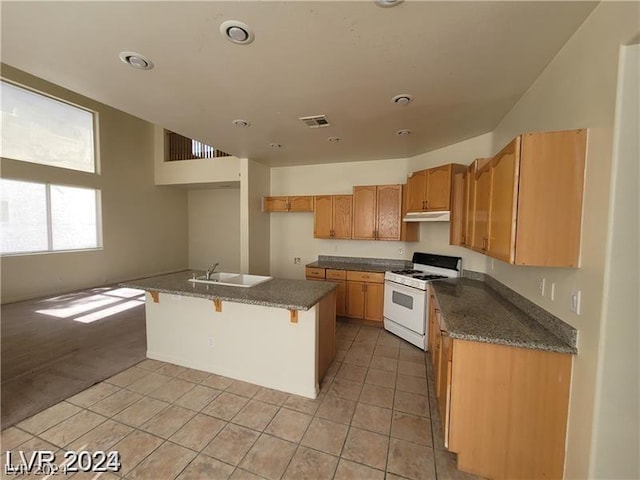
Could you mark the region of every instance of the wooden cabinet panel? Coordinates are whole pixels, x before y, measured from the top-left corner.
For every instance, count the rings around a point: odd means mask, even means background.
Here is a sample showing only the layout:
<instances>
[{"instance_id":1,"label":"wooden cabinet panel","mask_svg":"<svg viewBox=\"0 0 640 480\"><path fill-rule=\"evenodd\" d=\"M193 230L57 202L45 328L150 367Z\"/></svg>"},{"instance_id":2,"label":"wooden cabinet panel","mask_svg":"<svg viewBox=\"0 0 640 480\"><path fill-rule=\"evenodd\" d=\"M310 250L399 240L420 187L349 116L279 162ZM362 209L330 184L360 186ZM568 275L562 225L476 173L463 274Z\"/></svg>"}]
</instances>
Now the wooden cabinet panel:
<instances>
[{"instance_id":1,"label":"wooden cabinet panel","mask_svg":"<svg viewBox=\"0 0 640 480\"><path fill-rule=\"evenodd\" d=\"M465 187L465 173L455 173L452 183L452 199L450 223L450 245L463 245L464 241L463 224L465 220L466 214Z\"/></svg>"},{"instance_id":2,"label":"wooden cabinet panel","mask_svg":"<svg viewBox=\"0 0 640 480\"><path fill-rule=\"evenodd\" d=\"M263 197L263 212L313 212L313 196L271 196L269 197Z\"/></svg>"},{"instance_id":3,"label":"wooden cabinet panel","mask_svg":"<svg viewBox=\"0 0 640 480\"><path fill-rule=\"evenodd\" d=\"M572 355L455 339L453 343L450 419L449 449L458 453L458 468L484 477L499 479L524 478L562 478L563 472Z\"/></svg>"},{"instance_id":4,"label":"wooden cabinet panel","mask_svg":"<svg viewBox=\"0 0 640 480\"><path fill-rule=\"evenodd\" d=\"M356 318L364 318L364 298L365 294L364 289L364 283L360 282L354 282L346 281L346 309L347 311L346 316Z\"/></svg>"},{"instance_id":5,"label":"wooden cabinet panel","mask_svg":"<svg viewBox=\"0 0 640 480\"><path fill-rule=\"evenodd\" d=\"M488 162L477 169L475 180L475 213L474 230L472 240L472 248L477 251L486 252L489 233L489 216L491 188L491 164Z\"/></svg>"},{"instance_id":6,"label":"wooden cabinet panel","mask_svg":"<svg viewBox=\"0 0 640 480\"><path fill-rule=\"evenodd\" d=\"M508 262L512 262L514 258L516 213L517 201L516 197L517 193L516 187L518 179L519 165L520 137L518 137L494 157L491 162L491 192L490 197L489 236L487 252L492 257Z\"/></svg>"},{"instance_id":7,"label":"wooden cabinet panel","mask_svg":"<svg viewBox=\"0 0 640 480\"><path fill-rule=\"evenodd\" d=\"M586 130L575 130L566 132L552 132L522 135L520 170L518 194L518 209L515 263L521 265L559 266L576 267L579 259L586 142Z\"/></svg>"},{"instance_id":8,"label":"wooden cabinet panel","mask_svg":"<svg viewBox=\"0 0 640 480\"><path fill-rule=\"evenodd\" d=\"M308 278L320 279L324 279L325 277L325 269L321 268L311 267L306 267L305 270L305 276Z\"/></svg>"},{"instance_id":9,"label":"wooden cabinet panel","mask_svg":"<svg viewBox=\"0 0 640 480\"><path fill-rule=\"evenodd\" d=\"M377 211L376 206L377 190L377 186L356 186L353 190L353 231L352 239L375 239Z\"/></svg>"},{"instance_id":10,"label":"wooden cabinet panel","mask_svg":"<svg viewBox=\"0 0 640 480\"><path fill-rule=\"evenodd\" d=\"M347 291L346 296L346 316L349 317L381 322L383 318L383 311L384 273L378 272L346 271L346 272L346 287Z\"/></svg>"},{"instance_id":11,"label":"wooden cabinet panel","mask_svg":"<svg viewBox=\"0 0 640 480\"><path fill-rule=\"evenodd\" d=\"M436 314L439 310L437 300L432 290L432 286L429 286L429 305L428 320L429 324L428 339L428 344L429 356L434 372L437 371L437 361L436 357L437 347L436 337L437 323L437 319Z\"/></svg>"},{"instance_id":12,"label":"wooden cabinet panel","mask_svg":"<svg viewBox=\"0 0 640 480\"><path fill-rule=\"evenodd\" d=\"M369 283L384 283L384 273L378 272L370 272L352 271L348 270L347 273L347 280L352 281L357 281Z\"/></svg>"},{"instance_id":13,"label":"wooden cabinet panel","mask_svg":"<svg viewBox=\"0 0 640 480\"><path fill-rule=\"evenodd\" d=\"M333 228L332 227L332 219L333 199L331 195L314 196L314 238L324 238L326 239L331 238Z\"/></svg>"},{"instance_id":14,"label":"wooden cabinet panel","mask_svg":"<svg viewBox=\"0 0 640 480\"><path fill-rule=\"evenodd\" d=\"M426 211L444 211L449 210L450 206L451 185L452 175L452 164L448 164L430 169L428 171L426 192Z\"/></svg>"},{"instance_id":15,"label":"wooden cabinet panel","mask_svg":"<svg viewBox=\"0 0 640 480\"><path fill-rule=\"evenodd\" d=\"M352 195L323 195L314 197L314 238L337 239L351 239L352 210Z\"/></svg>"},{"instance_id":16,"label":"wooden cabinet panel","mask_svg":"<svg viewBox=\"0 0 640 480\"><path fill-rule=\"evenodd\" d=\"M352 239L352 211L353 195L333 195L333 211L332 215L333 223L333 238L342 239Z\"/></svg>"},{"instance_id":17,"label":"wooden cabinet panel","mask_svg":"<svg viewBox=\"0 0 640 480\"><path fill-rule=\"evenodd\" d=\"M382 240L400 240L401 228L402 190L402 185L386 185L377 187L377 211L376 238Z\"/></svg>"},{"instance_id":18,"label":"wooden cabinet panel","mask_svg":"<svg viewBox=\"0 0 640 480\"><path fill-rule=\"evenodd\" d=\"M477 167L475 189L475 206L471 248L510 263L522 265L565 267L577 267L579 260L586 143L586 129L565 131L534 133L519 136L496 155L488 164Z\"/></svg>"},{"instance_id":19,"label":"wooden cabinet panel","mask_svg":"<svg viewBox=\"0 0 640 480\"><path fill-rule=\"evenodd\" d=\"M360 186L354 187L353 204L353 239L394 240L401 240L403 185L396 185L368 186Z\"/></svg>"},{"instance_id":20,"label":"wooden cabinet panel","mask_svg":"<svg viewBox=\"0 0 640 480\"><path fill-rule=\"evenodd\" d=\"M407 180L407 188L408 192L407 209L408 212L420 212L426 210L426 199L427 195L426 191L427 185L427 170L420 170L422 171L413 172Z\"/></svg>"},{"instance_id":21,"label":"wooden cabinet panel","mask_svg":"<svg viewBox=\"0 0 640 480\"><path fill-rule=\"evenodd\" d=\"M478 168L488 162L488 159L476 159L468 166L465 175L465 192L464 194L465 210L463 218L462 235L462 246L472 247L473 243L475 228L476 196L476 173Z\"/></svg>"},{"instance_id":22,"label":"wooden cabinet panel","mask_svg":"<svg viewBox=\"0 0 640 480\"><path fill-rule=\"evenodd\" d=\"M289 211L294 212L313 212L313 196L289 196Z\"/></svg>"},{"instance_id":23,"label":"wooden cabinet panel","mask_svg":"<svg viewBox=\"0 0 640 480\"><path fill-rule=\"evenodd\" d=\"M363 319L382 322L383 318L383 284L366 283L365 286L365 302Z\"/></svg>"},{"instance_id":24,"label":"wooden cabinet panel","mask_svg":"<svg viewBox=\"0 0 640 480\"><path fill-rule=\"evenodd\" d=\"M286 212L288 205L288 197L284 196L277 196L273 197L263 197L263 211L268 212Z\"/></svg>"},{"instance_id":25,"label":"wooden cabinet panel","mask_svg":"<svg viewBox=\"0 0 640 480\"><path fill-rule=\"evenodd\" d=\"M336 281L338 286L336 290L336 316L346 316L346 281Z\"/></svg>"},{"instance_id":26,"label":"wooden cabinet panel","mask_svg":"<svg viewBox=\"0 0 640 480\"><path fill-rule=\"evenodd\" d=\"M417 172L413 172L407 181L408 196L407 211L412 212L435 211L449 211L451 206L451 185L454 173L462 172L466 167L464 165L452 164L447 164L426 170L422 170Z\"/></svg>"},{"instance_id":27,"label":"wooden cabinet panel","mask_svg":"<svg viewBox=\"0 0 640 480\"><path fill-rule=\"evenodd\" d=\"M326 279L339 280L346 280L346 271L344 270L326 269Z\"/></svg>"}]
</instances>

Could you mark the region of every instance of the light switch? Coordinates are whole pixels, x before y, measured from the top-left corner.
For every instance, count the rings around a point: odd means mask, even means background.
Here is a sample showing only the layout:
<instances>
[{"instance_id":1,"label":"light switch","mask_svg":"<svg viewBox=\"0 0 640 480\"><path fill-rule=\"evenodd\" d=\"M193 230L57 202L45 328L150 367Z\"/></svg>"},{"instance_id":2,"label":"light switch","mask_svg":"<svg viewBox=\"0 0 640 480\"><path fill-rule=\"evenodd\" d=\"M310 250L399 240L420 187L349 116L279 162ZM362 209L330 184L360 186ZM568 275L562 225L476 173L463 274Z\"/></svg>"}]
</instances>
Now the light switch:
<instances>
[{"instance_id":1,"label":"light switch","mask_svg":"<svg viewBox=\"0 0 640 480\"><path fill-rule=\"evenodd\" d=\"M581 299L581 291L579 290L574 290L571 294L571 311L575 313L576 315L580 315Z\"/></svg>"}]
</instances>

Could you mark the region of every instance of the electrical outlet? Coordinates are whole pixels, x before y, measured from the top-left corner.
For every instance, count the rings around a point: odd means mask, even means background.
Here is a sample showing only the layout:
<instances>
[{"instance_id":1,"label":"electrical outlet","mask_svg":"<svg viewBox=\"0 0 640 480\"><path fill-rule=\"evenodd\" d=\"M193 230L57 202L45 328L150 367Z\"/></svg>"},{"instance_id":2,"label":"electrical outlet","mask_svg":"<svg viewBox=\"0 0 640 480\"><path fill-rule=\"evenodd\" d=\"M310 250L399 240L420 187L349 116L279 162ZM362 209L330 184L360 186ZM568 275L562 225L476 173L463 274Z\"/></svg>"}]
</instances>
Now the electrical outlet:
<instances>
[{"instance_id":1,"label":"electrical outlet","mask_svg":"<svg viewBox=\"0 0 640 480\"><path fill-rule=\"evenodd\" d=\"M552 282L550 288L550 297L551 301L554 301L555 299L555 282Z\"/></svg>"},{"instance_id":2,"label":"electrical outlet","mask_svg":"<svg viewBox=\"0 0 640 480\"><path fill-rule=\"evenodd\" d=\"M208 347L214 347L214 338L212 337L207 337L207 343Z\"/></svg>"},{"instance_id":3,"label":"electrical outlet","mask_svg":"<svg viewBox=\"0 0 640 480\"><path fill-rule=\"evenodd\" d=\"M294 264L296 264L297 265L301 263L301 258L299 257L294 257Z\"/></svg>"},{"instance_id":4,"label":"electrical outlet","mask_svg":"<svg viewBox=\"0 0 640 480\"><path fill-rule=\"evenodd\" d=\"M404 253L404 248L400 247L398 249L398 253L399 255L403 255Z\"/></svg>"},{"instance_id":5,"label":"electrical outlet","mask_svg":"<svg viewBox=\"0 0 640 480\"><path fill-rule=\"evenodd\" d=\"M538 289L540 296L544 297L545 293L546 283L546 279L544 278L542 278L539 283L538 288Z\"/></svg>"},{"instance_id":6,"label":"electrical outlet","mask_svg":"<svg viewBox=\"0 0 640 480\"><path fill-rule=\"evenodd\" d=\"M573 290L571 294L570 301L571 299L570 307L571 311L577 315L580 315L581 305L581 290Z\"/></svg>"}]
</instances>

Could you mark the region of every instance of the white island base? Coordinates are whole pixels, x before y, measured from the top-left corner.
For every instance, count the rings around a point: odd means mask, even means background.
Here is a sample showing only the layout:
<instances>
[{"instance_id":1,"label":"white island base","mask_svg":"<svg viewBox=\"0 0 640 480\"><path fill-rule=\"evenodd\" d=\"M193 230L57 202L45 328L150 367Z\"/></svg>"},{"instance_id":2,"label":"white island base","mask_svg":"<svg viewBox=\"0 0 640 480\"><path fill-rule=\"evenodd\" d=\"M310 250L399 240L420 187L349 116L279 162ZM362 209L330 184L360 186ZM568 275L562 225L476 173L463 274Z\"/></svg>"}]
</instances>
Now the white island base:
<instances>
[{"instance_id":1,"label":"white island base","mask_svg":"<svg viewBox=\"0 0 640 480\"><path fill-rule=\"evenodd\" d=\"M147 357L153 359L208 372L310 398L316 398L319 391L319 384L335 355L335 291L333 291L308 310L292 310L272 307L153 292L146 295Z\"/></svg>"}]
</instances>

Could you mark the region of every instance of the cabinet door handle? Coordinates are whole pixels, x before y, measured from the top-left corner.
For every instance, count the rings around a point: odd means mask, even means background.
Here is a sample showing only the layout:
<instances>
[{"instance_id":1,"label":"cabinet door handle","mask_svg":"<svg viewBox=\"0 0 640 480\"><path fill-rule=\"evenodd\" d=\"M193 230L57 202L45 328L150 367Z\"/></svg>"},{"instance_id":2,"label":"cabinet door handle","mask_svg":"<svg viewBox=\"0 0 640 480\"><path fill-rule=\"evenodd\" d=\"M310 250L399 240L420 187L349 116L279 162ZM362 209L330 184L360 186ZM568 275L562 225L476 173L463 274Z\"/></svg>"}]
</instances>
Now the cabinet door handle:
<instances>
[{"instance_id":1,"label":"cabinet door handle","mask_svg":"<svg viewBox=\"0 0 640 480\"><path fill-rule=\"evenodd\" d=\"M425 207L423 208L427 209L428 207L428 200L426 200L425 203Z\"/></svg>"},{"instance_id":2,"label":"cabinet door handle","mask_svg":"<svg viewBox=\"0 0 640 480\"><path fill-rule=\"evenodd\" d=\"M286 207L289 212L291 209L291 205L290 201L287 201Z\"/></svg>"}]
</instances>

